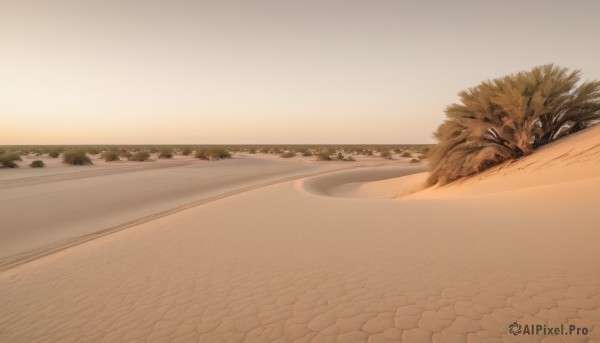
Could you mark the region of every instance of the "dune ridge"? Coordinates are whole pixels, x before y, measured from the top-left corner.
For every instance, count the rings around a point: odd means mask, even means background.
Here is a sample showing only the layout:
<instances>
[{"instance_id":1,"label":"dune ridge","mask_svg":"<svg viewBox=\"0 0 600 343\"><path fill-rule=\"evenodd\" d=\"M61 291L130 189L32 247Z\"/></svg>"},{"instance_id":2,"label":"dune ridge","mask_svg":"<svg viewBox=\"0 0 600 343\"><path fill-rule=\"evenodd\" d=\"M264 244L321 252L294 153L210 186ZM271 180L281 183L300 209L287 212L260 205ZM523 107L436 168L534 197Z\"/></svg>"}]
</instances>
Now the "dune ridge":
<instances>
[{"instance_id":1,"label":"dune ridge","mask_svg":"<svg viewBox=\"0 0 600 343\"><path fill-rule=\"evenodd\" d=\"M190 342L537 342L600 342L600 257L597 209L600 180L598 154L600 126L562 140L523 159L451 185L391 199L373 193L378 186L401 182L402 178L374 181L369 198L354 199L315 193L315 181L321 191L356 182L343 171L336 182L333 174L274 184L224 198L153 220L58 252L0 273L0 341L103 341ZM587 336L512 336L507 327L516 321L522 324L575 325L589 329Z\"/></svg>"}]
</instances>

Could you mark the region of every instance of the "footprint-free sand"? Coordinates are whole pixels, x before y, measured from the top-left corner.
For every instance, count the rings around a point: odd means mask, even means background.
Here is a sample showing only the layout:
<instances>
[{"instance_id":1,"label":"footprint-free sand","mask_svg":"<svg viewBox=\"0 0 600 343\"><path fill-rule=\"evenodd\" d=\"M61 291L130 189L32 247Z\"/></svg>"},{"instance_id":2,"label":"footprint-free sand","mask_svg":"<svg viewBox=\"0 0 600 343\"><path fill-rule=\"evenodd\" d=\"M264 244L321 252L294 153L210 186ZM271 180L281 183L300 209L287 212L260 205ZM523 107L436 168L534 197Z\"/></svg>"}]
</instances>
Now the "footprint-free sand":
<instances>
[{"instance_id":1,"label":"footprint-free sand","mask_svg":"<svg viewBox=\"0 0 600 343\"><path fill-rule=\"evenodd\" d=\"M189 342L432 342L600 341L600 226L597 213L600 200L600 127L595 127L547 146L530 156L445 187L423 190L419 187L426 174L406 163L339 170L294 170L288 179L248 189L124 229L25 263L0 273L0 342L94 341ZM576 325L590 330L586 336L512 336L507 327L516 321L523 324Z\"/></svg>"}]
</instances>

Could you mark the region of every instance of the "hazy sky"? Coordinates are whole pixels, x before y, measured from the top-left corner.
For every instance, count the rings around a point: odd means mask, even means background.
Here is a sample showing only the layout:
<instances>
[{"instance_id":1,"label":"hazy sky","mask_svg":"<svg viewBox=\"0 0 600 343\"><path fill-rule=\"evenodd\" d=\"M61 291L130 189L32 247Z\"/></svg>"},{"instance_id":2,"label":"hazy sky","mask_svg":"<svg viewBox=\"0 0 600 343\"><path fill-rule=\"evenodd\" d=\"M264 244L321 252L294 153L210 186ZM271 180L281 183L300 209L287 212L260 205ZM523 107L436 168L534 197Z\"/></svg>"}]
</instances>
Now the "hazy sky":
<instances>
[{"instance_id":1,"label":"hazy sky","mask_svg":"<svg viewBox=\"0 0 600 343\"><path fill-rule=\"evenodd\" d=\"M600 79L600 1L446 1L314 0L166 1L138 0L58 1L0 0L0 144L184 143L432 143L431 133L442 122L444 107L457 100L457 92L485 80L548 63L581 69L584 79Z\"/></svg>"}]
</instances>

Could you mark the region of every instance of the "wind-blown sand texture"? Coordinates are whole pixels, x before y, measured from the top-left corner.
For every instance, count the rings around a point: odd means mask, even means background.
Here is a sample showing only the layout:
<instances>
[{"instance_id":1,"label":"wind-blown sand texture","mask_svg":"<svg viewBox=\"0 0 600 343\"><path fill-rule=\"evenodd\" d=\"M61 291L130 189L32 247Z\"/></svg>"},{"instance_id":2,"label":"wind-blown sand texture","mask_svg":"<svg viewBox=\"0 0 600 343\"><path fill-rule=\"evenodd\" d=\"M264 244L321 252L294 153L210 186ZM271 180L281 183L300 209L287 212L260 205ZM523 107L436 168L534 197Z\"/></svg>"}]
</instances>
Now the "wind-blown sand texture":
<instances>
[{"instance_id":1,"label":"wind-blown sand texture","mask_svg":"<svg viewBox=\"0 0 600 343\"><path fill-rule=\"evenodd\" d=\"M163 217L58 252L0 273L0 342L80 341L226 342L429 342L600 341L600 234L597 211L600 195L600 126L542 148L536 154L446 187L418 192L424 173L379 182L387 172L372 169L371 177L360 171L343 171L270 185L219 199ZM513 322L556 325L572 323L590 329L588 336L511 336L507 326Z\"/></svg>"}]
</instances>

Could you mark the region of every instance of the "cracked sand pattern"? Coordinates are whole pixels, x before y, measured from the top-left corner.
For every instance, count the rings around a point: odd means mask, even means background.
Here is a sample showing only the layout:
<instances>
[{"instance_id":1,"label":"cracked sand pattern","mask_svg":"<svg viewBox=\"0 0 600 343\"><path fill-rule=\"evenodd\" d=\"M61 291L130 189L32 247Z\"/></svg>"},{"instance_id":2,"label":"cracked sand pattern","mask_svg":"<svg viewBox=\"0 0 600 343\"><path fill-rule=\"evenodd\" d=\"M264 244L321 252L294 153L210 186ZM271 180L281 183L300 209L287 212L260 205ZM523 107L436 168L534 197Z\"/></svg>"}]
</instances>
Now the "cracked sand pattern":
<instances>
[{"instance_id":1,"label":"cracked sand pattern","mask_svg":"<svg viewBox=\"0 0 600 343\"><path fill-rule=\"evenodd\" d=\"M487 195L436 199L348 199L319 196L302 190L302 182L288 182L236 195L149 222L60 252L0 274L0 341L5 342L121 342L421 342L600 342L600 231L597 224L597 201L600 190L600 177L585 180ZM514 321L531 324L574 324L589 328L588 336L511 336L507 326Z\"/></svg>"}]
</instances>

